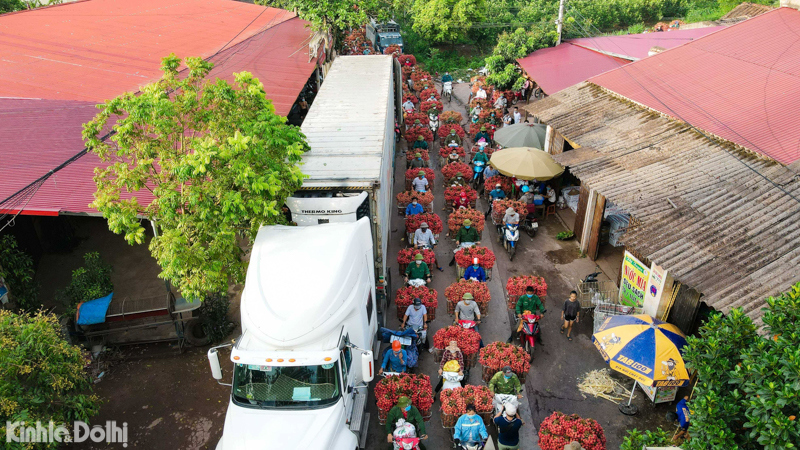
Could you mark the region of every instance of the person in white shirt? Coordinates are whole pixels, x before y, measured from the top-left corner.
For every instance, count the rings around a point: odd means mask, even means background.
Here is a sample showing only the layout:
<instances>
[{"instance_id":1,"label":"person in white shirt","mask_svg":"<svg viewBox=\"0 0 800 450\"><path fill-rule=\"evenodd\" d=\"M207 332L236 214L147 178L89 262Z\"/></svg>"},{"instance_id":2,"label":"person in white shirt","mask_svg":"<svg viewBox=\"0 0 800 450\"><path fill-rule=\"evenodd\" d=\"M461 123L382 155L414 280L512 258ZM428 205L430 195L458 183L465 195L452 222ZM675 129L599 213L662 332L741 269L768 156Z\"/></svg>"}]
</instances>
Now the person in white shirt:
<instances>
[{"instance_id":1,"label":"person in white shirt","mask_svg":"<svg viewBox=\"0 0 800 450\"><path fill-rule=\"evenodd\" d=\"M480 86L475 96L476 99L486 99L487 97L486 91L484 90L482 86Z\"/></svg>"},{"instance_id":2,"label":"person in white shirt","mask_svg":"<svg viewBox=\"0 0 800 450\"><path fill-rule=\"evenodd\" d=\"M410 100L406 100L406 102L404 102L402 106L405 112L413 112L414 110L414 105L412 101Z\"/></svg>"},{"instance_id":3,"label":"person in white shirt","mask_svg":"<svg viewBox=\"0 0 800 450\"><path fill-rule=\"evenodd\" d=\"M522 123L522 117L517 107L516 108L515 106L513 115L515 124L519 124Z\"/></svg>"},{"instance_id":4,"label":"person in white shirt","mask_svg":"<svg viewBox=\"0 0 800 450\"><path fill-rule=\"evenodd\" d=\"M417 178L413 179L411 183L415 191L420 192L426 192L427 188L428 188L429 184L428 180L426 179L424 171L420 171Z\"/></svg>"},{"instance_id":5,"label":"person in white shirt","mask_svg":"<svg viewBox=\"0 0 800 450\"><path fill-rule=\"evenodd\" d=\"M548 185L546 189L547 199L548 205L552 205L556 203L557 199L557 195L555 190L554 190L552 186Z\"/></svg>"},{"instance_id":6,"label":"person in white shirt","mask_svg":"<svg viewBox=\"0 0 800 450\"><path fill-rule=\"evenodd\" d=\"M503 222L506 224L518 224L520 219L520 217L518 213L511 207L507 208L507 209L503 218Z\"/></svg>"},{"instance_id":7,"label":"person in white shirt","mask_svg":"<svg viewBox=\"0 0 800 450\"><path fill-rule=\"evenodd\" d=\"M419 229L415 230L414 234L413 243L416 248L420 247L424 245L428 245L432 248L436 246L436 241L434 236L432 232L429 228L427 222L422 222ZM434 257L434 263L439 271L444 271L438 264L438 260Z\"/></svg>"}]
</instances>

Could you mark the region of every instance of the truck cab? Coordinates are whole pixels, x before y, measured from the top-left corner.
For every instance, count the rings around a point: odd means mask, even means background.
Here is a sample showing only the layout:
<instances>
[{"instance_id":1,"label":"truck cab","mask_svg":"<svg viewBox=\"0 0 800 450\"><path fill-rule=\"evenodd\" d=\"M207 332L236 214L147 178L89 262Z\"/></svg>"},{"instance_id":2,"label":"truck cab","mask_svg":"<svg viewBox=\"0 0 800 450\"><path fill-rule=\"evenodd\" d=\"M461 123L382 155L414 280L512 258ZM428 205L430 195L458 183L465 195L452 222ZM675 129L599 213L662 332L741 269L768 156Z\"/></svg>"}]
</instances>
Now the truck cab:
<instances>
[{"instance_id":1,"label":"truck cab","mask_svg":"<svg viewBox=\"0 0 800 450\"><path fill-rule=\"evenodd\" d=\"M400 26L395 21L391 20L385 23L377 23L375 19L371 19L367 26L367 37L373 44L375 50L381 54L382 54L386 48L392 45L398 45L402 50L404 46L402 37L400 33Z\"/></svg>"},{"instance_id":2,"label":"truck cab","mask_svg":"<svg viewBox=\"0 0 800 450\"><path fill-rule=\"evenodd\" d=\"M230 357L233 364L232 388L222 437L217 450L242 450L274 448L355 450L364 446L369 416L366 412L367 386L374 376L373 347L377 330L372 242L369 220L364 218L355 222L326 224L306 227L274 226L262 227L255 240L241 303L242 334L233 344ZM212 373L217 380L222 380L218 347L208 350Z\"/></svg>"}]
</instances>

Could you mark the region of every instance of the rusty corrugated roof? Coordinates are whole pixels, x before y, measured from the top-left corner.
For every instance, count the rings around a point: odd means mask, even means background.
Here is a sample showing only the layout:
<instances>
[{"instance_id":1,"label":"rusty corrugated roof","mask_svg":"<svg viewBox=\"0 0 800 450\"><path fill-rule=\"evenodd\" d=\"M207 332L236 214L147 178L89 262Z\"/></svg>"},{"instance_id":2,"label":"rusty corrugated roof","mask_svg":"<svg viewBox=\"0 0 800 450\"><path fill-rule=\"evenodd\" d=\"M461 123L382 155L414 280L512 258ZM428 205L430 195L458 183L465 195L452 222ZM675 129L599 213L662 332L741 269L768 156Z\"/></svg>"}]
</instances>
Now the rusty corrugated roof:
<instances>
[{"instance_id":1,"label":"rusty corrugated roof","mask_svg":"<svg viewBox=\"0 0 800 450\"><path fill-rule=\"evenodd\" d=\"M720 18L720 21L725 21L731 19L752 18L774 9L773 6L743 2Z\"/></svg>"},{"instance_id":2,"label":"rusty corrugated roof","mask_svg":"<svg viewBox=\"0 0 800 450\"><path fill-rule=\"evenodd\" d=\"M591 83L581 83L530 105L527 109L582 148L555 156L576 176L641 222L623 237L623 242L650 260L672 272L675 278L701 292L706 303L723 312L741 306L749 316L759 321L767 297L786 290L800 279L800 203L787 194L800 198L800 180L789 168L767 158L760 157L729 143L714 144L685 124L645 108Z\"/></svg>"}]
</instances>

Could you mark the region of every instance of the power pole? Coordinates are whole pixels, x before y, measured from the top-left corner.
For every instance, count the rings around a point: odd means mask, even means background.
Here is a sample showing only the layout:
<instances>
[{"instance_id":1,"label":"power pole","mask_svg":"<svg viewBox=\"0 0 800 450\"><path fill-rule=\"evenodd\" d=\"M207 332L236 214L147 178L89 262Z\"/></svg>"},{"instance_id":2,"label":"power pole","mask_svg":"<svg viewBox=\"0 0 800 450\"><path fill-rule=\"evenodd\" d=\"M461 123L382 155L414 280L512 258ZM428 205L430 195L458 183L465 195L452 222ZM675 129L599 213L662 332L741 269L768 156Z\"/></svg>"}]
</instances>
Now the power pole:
<instances>
[{"instance_id":1,"label":"power pole","mask_svg":"<svg viewBox=\"0 0 800 450\"><path fill-rule=\"evenodd\" d=\"M565 0L559 0L559 7L557 23L557 30L558 36L556 45L560 45L562 41L562 34L563 20Z\"/></svg>"}]
</instances>

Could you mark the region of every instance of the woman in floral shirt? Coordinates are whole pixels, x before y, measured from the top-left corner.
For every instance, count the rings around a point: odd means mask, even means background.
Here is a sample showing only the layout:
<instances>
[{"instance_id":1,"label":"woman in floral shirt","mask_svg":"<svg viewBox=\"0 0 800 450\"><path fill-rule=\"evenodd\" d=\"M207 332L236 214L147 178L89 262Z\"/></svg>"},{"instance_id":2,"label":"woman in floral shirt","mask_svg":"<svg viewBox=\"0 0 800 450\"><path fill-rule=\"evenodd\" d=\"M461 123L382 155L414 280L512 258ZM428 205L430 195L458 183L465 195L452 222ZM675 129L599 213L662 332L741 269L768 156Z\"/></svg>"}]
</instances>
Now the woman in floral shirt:
<instances>
[{"instance_id":1,"label":"woman in floral shirt","mask_svg":"<svg viewBox=\"0 0 800 450\"><path fill-rule=\"evenodd\" d=\"M454 360L458 362L460 368L464 368L464 357L458 346L456 341L450 341L449 345L444 350L442 358L440 362L438 371L440 378L438 383L435 389L435 393L438 394L442 388L444 379L442 378L443 368L448 361ZM459 375L463 375L463 372L459 372Z\"/></svg>"}]
</instances>

